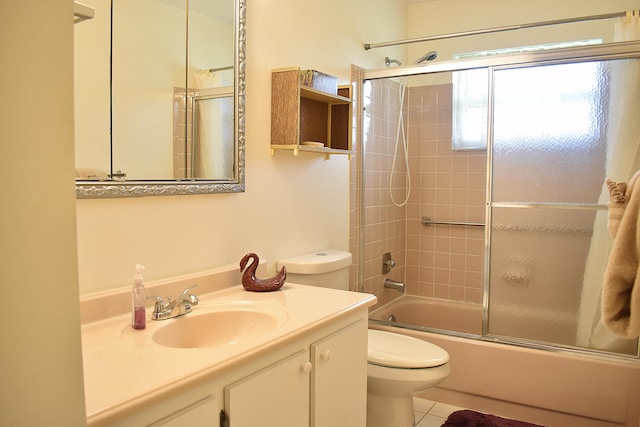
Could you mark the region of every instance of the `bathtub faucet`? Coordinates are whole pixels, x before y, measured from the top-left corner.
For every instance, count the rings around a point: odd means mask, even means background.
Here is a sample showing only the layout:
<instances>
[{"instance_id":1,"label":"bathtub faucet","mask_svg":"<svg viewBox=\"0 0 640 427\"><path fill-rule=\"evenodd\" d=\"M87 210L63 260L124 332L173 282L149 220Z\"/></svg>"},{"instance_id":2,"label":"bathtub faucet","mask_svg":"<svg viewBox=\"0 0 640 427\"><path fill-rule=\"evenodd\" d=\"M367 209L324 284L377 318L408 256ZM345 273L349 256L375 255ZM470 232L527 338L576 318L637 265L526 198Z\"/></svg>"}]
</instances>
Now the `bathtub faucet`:
<instances>
[{"instance_id":1,"label":"bathtub faucet","mask_svg":"<svg viewBox=\"0 0 640 427\"><path fill-rule=\"evenodd\" d=\"M404 292L405 286L404 282L400 281L396 281L388 278L385 278L384 283L384 288L394 289L400 292Z\"/></svg>"}]
</instances>

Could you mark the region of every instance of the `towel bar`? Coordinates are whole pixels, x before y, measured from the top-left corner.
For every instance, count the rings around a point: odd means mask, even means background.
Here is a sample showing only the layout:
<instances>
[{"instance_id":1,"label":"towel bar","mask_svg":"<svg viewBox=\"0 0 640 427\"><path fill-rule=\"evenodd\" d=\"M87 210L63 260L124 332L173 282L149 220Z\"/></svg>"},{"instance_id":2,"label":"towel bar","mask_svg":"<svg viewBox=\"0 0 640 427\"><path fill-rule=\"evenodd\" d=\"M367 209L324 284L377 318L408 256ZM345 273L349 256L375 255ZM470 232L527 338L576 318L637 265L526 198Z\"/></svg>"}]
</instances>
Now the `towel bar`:
<instances>
[{"instance_id":1,"label":"towel bar","mask_svg":"<svg viewBox=\"0 0 640 427\"><path fill-rule=\"evenodd\" d=\"M472 222L450 221L438 220L434 220L430 217L422 217L421 221L422 225L429 226L433 224L455 225L470 226L484 226L484 223Z\"/></svg>"}]
</instances>

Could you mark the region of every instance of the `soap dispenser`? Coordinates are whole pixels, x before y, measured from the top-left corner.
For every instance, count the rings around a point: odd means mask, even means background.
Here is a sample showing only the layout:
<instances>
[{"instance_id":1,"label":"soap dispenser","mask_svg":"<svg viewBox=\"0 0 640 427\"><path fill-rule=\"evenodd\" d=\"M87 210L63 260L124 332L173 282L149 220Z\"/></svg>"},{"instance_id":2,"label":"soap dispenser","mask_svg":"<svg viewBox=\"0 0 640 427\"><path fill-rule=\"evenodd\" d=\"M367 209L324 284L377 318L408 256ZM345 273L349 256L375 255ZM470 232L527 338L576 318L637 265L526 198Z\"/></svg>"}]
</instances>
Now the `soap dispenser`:
<instances>
[{"instance_id":1,"label":"soap dispenser","mask_svg":"<svg viewBox=\"0 0 640 427\"><path fill-rule=\"evenodd\" d=\"M136 273L134 277L134 281L132 293L132 329L145 329L146 325L145 295L145 291L142 273L144 266L140 265L136 265Z\"/></svg>"}]
</instances>

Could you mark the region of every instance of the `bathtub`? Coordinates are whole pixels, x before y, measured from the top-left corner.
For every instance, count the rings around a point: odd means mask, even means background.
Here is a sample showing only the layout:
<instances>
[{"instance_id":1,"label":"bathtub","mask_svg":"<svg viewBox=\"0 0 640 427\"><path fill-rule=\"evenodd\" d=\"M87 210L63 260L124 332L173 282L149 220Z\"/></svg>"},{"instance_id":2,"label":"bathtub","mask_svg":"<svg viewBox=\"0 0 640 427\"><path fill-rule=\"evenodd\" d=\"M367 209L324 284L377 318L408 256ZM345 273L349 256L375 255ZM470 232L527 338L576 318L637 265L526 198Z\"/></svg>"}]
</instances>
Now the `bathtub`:
<instances>
[{"instance_id":1,"label":"bathtub","mask_svg":"<svg viewBox=\"0 0 640 427\"><path fill-rule=\"evenodd\" d=\"M455 331L466 334L482 335L482 305L427 298L409 295L403 295L390 303L378 308L370 314L370 318L386 322L392 321L405 325L414 325L424 328Z\"/></svg>"},{"instance_id":2,"label":"bathtub","mask_svg":"<svg viewBox=\"0 0 640 427\"><path fill-rule=\"evenodd\" d=\"M555 350L533 349L481 339L481 306L412 296L404 296L370 313L370 328L393 331L428 341L445 349L450 355L451 375L436 388L420 394L422 398L536 423L551 427L611 427L615 426L636 427L640 424L640 362L633 360ZM428 331L432 328L445 330L456 329L464 333L459 336ZM397 324L389 324L390 315L395 316ZM416 324L418 328L409 328L408 324Z\"/></svg>"}]
</instances>

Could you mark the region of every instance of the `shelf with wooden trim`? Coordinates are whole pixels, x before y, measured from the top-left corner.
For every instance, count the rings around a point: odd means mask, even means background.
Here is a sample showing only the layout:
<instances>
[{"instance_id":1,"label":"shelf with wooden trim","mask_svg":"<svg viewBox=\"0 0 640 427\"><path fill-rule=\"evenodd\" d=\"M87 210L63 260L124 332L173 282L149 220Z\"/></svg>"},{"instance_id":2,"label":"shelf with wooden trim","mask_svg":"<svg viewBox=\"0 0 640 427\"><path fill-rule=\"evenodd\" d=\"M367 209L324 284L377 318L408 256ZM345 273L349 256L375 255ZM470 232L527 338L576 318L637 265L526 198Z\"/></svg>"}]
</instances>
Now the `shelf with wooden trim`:
<instances>
[{"instance_id":1,"label":"shelf with wooden trim","mask_svg":"<svg viewBox=\"0 0 640 427\"><path fill-rule=\"evenodd\" d=\"M333 149L326 147L319 147L311 146L300 144L295 144L281 145L271 144L271 155L275 155L276 150L285 150L292 151L294 156L296 156L301 152L305 152L321 154L325 155L325 159L329 159L331 155L347 155L350 160L352 152L350 151L339 149Z\"/></svg>"},{"instance_id":2,"label":"shelf with wooden trim","mask_svg":"<svg viewBox=\"0 0 640 427\"><path fill-rule=\"evenodd\" d=\"M338 86L338 94L328 93L300 84L300 68L288 68L272 71L271 154L274 155L277 150L285 150L292 151L294 155L305 152L324 154L327 159L333 154L351 155L352 112L351 85Z\"/></svg>"}]
</instances>

